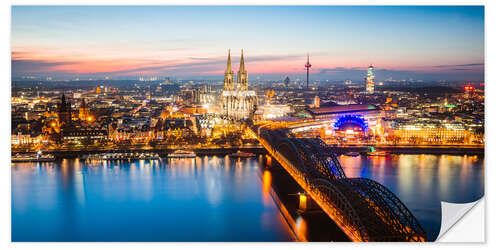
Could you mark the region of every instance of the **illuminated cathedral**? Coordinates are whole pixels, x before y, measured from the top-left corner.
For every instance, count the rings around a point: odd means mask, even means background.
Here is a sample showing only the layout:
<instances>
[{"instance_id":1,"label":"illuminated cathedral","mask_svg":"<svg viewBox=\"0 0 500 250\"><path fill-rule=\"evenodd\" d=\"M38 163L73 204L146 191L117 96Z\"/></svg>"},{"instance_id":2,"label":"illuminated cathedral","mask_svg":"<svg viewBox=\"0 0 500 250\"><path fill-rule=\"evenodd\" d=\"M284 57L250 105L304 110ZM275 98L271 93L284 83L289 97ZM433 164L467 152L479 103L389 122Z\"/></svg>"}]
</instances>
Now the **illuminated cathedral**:
<instances>
[{"instance_id":1,"label":"illuminated cathedral","mask_svg":"<svg viewBox=\"0 0 500 250\"><path fill-rule=\"evenodd\" d=\"M230 51L228 55L227 66L224 76L224 84L221 96L223 114L238 119L242 119L251 118L257 107L257 97L255 91L252 90L248 90L248 75L245 69L243 51L242 49L240 63L240 67L237 76L237 83L234 82L234 73L232 69Z\"/></svg>"}]
</instances>

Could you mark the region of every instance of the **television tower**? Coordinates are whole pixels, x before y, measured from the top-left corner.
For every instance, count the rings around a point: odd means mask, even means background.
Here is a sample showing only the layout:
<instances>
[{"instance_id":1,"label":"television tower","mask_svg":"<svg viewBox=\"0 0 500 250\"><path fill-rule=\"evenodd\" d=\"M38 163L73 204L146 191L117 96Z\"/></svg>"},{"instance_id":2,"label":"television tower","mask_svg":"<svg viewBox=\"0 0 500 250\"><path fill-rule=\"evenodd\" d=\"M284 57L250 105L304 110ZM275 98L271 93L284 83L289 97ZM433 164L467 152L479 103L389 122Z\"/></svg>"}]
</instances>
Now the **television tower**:
<instances>
[{"instance_id":1,"label":"television tower","mask_svg":"<svg viewBox=\"0 0 500 250\"><path fill-rule=\"evenodd\" d=\"M312 66L309 62L309 54L307 54L307 64L306 62L305 67L307 71L307 83L306 87L308 90L309 86L309 68L313 67Z\"/></svg>"}]
</instances>

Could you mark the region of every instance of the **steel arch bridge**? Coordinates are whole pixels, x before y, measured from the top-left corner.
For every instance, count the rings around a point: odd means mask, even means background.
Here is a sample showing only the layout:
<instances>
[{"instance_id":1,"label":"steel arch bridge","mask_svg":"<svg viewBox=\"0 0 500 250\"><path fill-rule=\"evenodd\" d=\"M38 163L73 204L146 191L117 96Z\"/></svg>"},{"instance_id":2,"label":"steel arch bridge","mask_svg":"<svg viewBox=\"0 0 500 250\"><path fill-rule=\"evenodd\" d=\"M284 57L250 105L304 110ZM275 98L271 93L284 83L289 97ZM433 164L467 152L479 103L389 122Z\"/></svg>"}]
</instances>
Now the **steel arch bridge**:
<instances>
[{"instance_id":1,"label":"steel arch bridge","mask_svg":"<svg viewBox=\"0 0 500 250\"><path fill-rule=\"evenodd\" d=\"M266 149L328 215L351 240L356 241L425 241L426 233L417 220L406 206L401 202L397 196L384 186L372 180L364 178L347 178L333 151L320 139L296 138L286 128L272 129L254 126L251 130Z\"/></svg>"}]
</instances>

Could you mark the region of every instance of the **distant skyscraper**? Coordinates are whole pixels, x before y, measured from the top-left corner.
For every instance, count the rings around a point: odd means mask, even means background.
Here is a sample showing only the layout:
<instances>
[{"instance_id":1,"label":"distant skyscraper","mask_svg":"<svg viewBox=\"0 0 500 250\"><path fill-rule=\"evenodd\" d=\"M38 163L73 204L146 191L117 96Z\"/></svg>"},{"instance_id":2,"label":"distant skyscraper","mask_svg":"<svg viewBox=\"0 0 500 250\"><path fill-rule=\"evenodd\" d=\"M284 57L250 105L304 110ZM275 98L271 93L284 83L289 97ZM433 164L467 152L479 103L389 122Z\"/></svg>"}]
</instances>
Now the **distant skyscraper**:
<instances>
[{"instance_id":1,"label":"distant skyscraper","mask_svg":"<svg viewBox=\"0 0 500 250\"><path fill-rule=\"evenodd\" d=\"M313 102L314 108L319 108L320 106L320 100L319 96L315 96L314 99L314 104Z\"/></svg>"},{"instance_id":2,"label":"distant skyscraper","mask_svg":"<svg viewBox=\"0 0 500 250\"><path fill-rule=\"evenodd\" d=\"M467 84L468 85L464 86L465 96L465 98L469 99L470 98L473 96L475 88L473 85Z\"/></svg>"},{"instance_id":3,"label":"distant skyscraper","mask_svg":"<svg viewBox=\"0 0 500 250\"><path fill-rule=\"evenodd\" d=\"M375 77L374 72L374 68L371 64L368 68L367 73L367 75L365 79L366 87L366 92L370 94L373 94L374 92L374 81Z\"/></svg>"},{"instance_id":4,"label":"distant skyscraper","mask_svg":"<svg viewBox=\"0 0 500 250\"><path fill-rule=\"evenodd\" d=\"M287 87L289 87L290 81L289 77L287 76L284 81L284 85Z\"/></svg>"},{"instance_id":5,"label":"distant skyscraper","mask_svg":"<svg viewBox=\"0 0 500 250\"><path fill-rule=\"evenodd\" d=\"M312 66L309 62L309 54L307 54L307 61L305 65L305 67L307 71L307 76L306 81L307 83L306 88L309 88L309 70Z\"/></svg>"}]
</instances>

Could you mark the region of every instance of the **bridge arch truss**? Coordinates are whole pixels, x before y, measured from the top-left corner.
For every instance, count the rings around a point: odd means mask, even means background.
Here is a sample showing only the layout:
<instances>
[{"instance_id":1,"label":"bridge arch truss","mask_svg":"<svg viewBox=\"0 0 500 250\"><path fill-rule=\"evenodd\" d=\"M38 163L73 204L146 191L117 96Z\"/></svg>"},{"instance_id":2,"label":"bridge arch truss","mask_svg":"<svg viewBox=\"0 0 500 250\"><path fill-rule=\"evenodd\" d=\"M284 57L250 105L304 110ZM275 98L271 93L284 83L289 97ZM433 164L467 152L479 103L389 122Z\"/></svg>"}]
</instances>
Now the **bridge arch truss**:
<instances>
[{"instance_id":1,"label":"bridge arch truss","mask_svg":"<svg viewBox=\"0 0 500 250\"><path fill-rule=\"evenodd\" d=\"M296 138L285 129L274 129L260 128L254 130L257 138L269 152L311 196L316 202L343 231L352 241L425 241L426 233L412 213L400 200L396 195L378 182L365 178L347 178L332 149L325 144L321 139Z\"/></svg>"}]
</instances>

